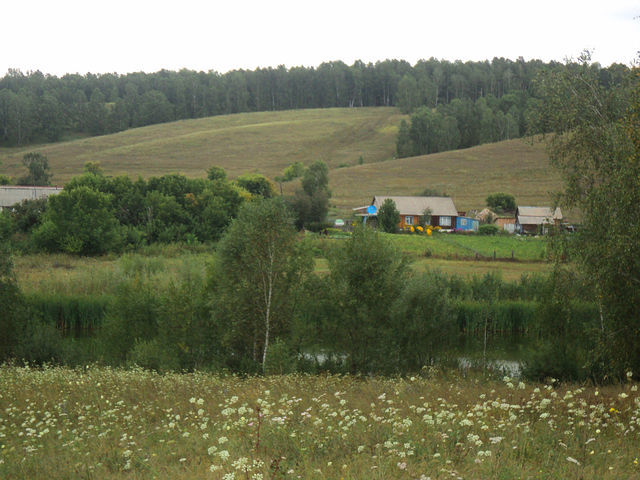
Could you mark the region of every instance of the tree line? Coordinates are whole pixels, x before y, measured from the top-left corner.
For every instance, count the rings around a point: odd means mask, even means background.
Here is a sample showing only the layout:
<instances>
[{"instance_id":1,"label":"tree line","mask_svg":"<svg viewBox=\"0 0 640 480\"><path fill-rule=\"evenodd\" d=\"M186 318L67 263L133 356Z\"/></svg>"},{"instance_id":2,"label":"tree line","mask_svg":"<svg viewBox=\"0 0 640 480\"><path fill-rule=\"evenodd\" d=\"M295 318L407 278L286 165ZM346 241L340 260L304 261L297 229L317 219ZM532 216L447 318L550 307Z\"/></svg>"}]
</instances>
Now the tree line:
<instances>
[{"instance_id":1,"label":"tree line","mask_svg":"<svg viewBox=\"0 0 640 480\"><path fill-rule=\"evenodd\" d=\"M491 62L452 62L431 58L412 65L402 60L387 60L374 63L355 62L350 66L340 61L326 62L317 67L261 68L254 70L236 70L225 73L186 70L120 74L67 74L61 77L46 75L39 71L25 73L11 69L0 81L0 146L24 145L36 142L55 142L70 134L102 135L142 126L177 120L243 112L313 108L396 106L406 113L411 113L422 106L437 110L440 115L456 117L460 134L459 146L464 147L481 140L511 138L525 132L526 112L532 99L538 98L532 86L538 72L561 67L560 63L534 60L494 58ZM624 65L616 64L606 68L594 65L604 86L616 84L630 72ZM470 104L481 111L482 126L466 112L464 122L460 112L470 110ZM473 132L468 132L469 122L474 123ZM489 109L495 118L487 119Z\"/></svg>"},{"instance_id":2,"label":"tree line","mask_svg":"<svg viewBox=\"0 0 640 480\"><path fill-rule=\"evenodd\" d=\"M43 199L24 201L0 213L0 240L22 251L64 252L73 254L92 255L122 251L156 243L209 243L218 241L244 202L262 198L269 199L277 196L275 185L265 176L255 173L246 173L233 180L228 179L225 170L216 166L209 167L206 178L191 179L179 174L133 180L127 176L105 176L98 162L86 162L84 174L71 179L60 193ZM324 226L329 206L328 167L322 161L317 161L307 167L298 162L286 168L279 182L285 182L301 177L301 187L294 195L283 197L294 215L293 221L297 229L308 228L316 230ZM47 185L50 177L47 158L39 153L26 153L23 162L29 173L21 178L26 185ZM10 179L0 175L0 184Z\"/></svg>"}]
</instances>

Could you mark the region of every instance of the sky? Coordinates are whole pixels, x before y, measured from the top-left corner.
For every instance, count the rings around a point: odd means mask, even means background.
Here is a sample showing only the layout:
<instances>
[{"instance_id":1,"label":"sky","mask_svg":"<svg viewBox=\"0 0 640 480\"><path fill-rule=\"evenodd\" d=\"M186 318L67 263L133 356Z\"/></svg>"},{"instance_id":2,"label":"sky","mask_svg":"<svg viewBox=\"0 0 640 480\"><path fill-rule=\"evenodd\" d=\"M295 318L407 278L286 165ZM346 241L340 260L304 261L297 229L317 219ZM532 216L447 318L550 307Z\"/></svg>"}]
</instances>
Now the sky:
<instances>
[{"instance_id":1,"label":"sky","mask_svg":"<svg viewBox=\"0 0 640 480\"><path fill-rule=\"evenodd\" d=\"M592 50L592 59L605 67L615 62L630 65L637 59L640 48L640 0L538 0L534 1L508 0L385 0L296 0L176 0L172 1L156 0L19 0L3 5L0 21L0 77L13 67L24 72L39 70L46 74L129 72L188 69L223 73L235 69L286 66L316 66L326 61L341 60L350 65L356 60L371 62L387 59L403 59L413 64L424 58L469 61L490 60L495 57L565 61L579 56L584 49Z\"/></svg>"}]
</instances>

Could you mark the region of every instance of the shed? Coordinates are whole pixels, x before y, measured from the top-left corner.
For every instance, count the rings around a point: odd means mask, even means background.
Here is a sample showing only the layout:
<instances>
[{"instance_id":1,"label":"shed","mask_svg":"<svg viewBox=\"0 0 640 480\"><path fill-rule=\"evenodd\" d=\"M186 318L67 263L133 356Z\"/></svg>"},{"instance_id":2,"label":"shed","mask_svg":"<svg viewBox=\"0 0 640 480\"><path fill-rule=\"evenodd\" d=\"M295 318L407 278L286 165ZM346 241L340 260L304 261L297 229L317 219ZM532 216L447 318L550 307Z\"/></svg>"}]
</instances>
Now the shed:
<instances>
[{"instance_id":1,"label":"shed","mask_svg":"<svg viewBox=\"0 0 640 480\"><path fill-rule=\"evenodd\" d=\"M549 225L561 223L563 216L559 207L554 209L550 207L542 207L518 206L516 213L516 231L528 234L535 234L544 233Z\"/></svg>"}]
</instances>

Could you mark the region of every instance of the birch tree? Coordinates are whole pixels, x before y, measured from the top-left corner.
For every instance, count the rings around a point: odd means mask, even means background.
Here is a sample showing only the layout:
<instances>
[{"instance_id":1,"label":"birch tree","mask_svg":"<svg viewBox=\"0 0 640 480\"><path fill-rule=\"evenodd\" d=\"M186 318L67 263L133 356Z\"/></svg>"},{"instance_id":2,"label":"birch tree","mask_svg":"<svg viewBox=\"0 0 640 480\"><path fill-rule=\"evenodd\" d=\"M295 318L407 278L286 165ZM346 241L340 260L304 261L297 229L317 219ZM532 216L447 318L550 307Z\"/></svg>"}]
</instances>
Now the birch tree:
<instances>
[{"instance_id":1,"label":"birch tree","mask_svg":"<svg viewBox=\"0 0 640 480\"><path fill-rule=\"evenodd\" d=\"M255 201L244 205L217 248L217 259L212 281L215 293L215 315L219 316L226 345L231 348L232 356L250 358L264 367L272 338L287 335L295 307L298 287L304 275L311 270L311 262L297 240L290 216L282 200L275 198Z\"/></svg>"},{"instance_id":2,"label":"birch tree","mask_svg":"<svg viewBox=\"0 0 640 480\"><path fill-rule=\"evenodd\" d=\"M563 207L580 209L582 216L582 227L573 242L575 257L593 284L596 294L594 299L600 308L600 334L596 351L592 352L591 365L592 375L597 378L625 377L625 371L632 370L635 374L640 368L640 225L637 212L640 199L640 73L637 68L619 87L607 89L601 83L598 68L590 62L590 56L587 51L577 62L569 62L562 68L539 77L538 84L543 96L539 118L543 130L555 132L547 137L550 157L554 165L560 169L565 179L565 190L560 199Z\"/></svg>"}]
</instances>

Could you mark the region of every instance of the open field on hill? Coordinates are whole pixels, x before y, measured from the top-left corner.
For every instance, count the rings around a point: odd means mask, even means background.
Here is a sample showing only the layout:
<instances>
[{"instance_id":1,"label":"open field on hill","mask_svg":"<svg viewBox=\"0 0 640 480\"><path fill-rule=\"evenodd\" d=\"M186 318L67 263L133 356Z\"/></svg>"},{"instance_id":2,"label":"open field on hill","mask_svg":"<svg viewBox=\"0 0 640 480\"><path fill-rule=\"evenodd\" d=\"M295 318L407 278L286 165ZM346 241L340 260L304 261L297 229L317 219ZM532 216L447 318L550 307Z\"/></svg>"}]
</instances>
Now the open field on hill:
<instances>
[{"instance_id":1,"label":"open field on hill","mask_svg":"<svg viewBox=\"0 0 640 480\"><path fill-rule=\"evenodd\" d=\"M529 384L507 379L500 381L425 370L423 377L389 379L298 375L242 378L233 376L221 377L204 373L159 375L148 371L91 367L74 370L63 368L35 369L1 366L0 375L0 477L8 479L57 478L87 478L258 479L279 478L324 479L448 479L452 478L597 479L640 478L638 453L640 402L636 383L605 387Z\"/></svg>"},{"instance_id":2,"label":"open field on hill","mask_svg":"<svg viewBox=\"0 0 640 480\"><path fill-rule=\"evenodd\" d=\"M120 133L19 149L0 149L0 160L3 164L3 173L18 175L23 174L21 159L25 152L34 151L46 155L49 160L54 183L60 184L81 173L85 162L98 160L108 175L125 174L146 177L178 172L191 177L203 177L207 168L213 165L222 166L233 177L246 172L259 172L272 178L280 174L286 166L296 161L307 164L320 159L332 167L356 164L361 156L366 163L390 159L395 151L395 136L402 116L396 108L353 108L349 109L320 109L237 114L174 122L133 129Z\"/></svg>"},{"instance_id":3,"label":"open field on hill","mask_svg":"<svg viewBox=\"0 0 640 480\"><path fill-rule=\"evenodd\" d=\"M48 155L54 184L62 184L81 172L86 161L99 161L107 174L150 177L178 171L190 177L203 177L207 168L214 164L225 168L231 177L247 172L259 172L273 179L289 164L298 161L308 164L320 159L330 166L330 180L332 213L338 216L349 216L353 207L368 204L374 195L414 195L429 187L451 194L459 210L482 209L489 193L504 192L514 194L519 205L551 205L551 194L561 186L559 175L551 169L543 144L514 140L460 150L402 159L393 159L397 129L403 116L395 108L351 108L248 113L181 121L133 129L115 134L26 148L0 149L2 173L18 176L25 172L20 160L26 151L35 151ZM294 182L284 185L285 193L297 188ZM358 165L361 155L365 164Z\"/></svg>"},{"instance_id":4,"label":"open field on hill","mask_svg":"<svg viewBox=\"0 0 640 480\"><path fill-rule=\"evenodd\" d=\"M374 195L417 195L427 187L445 192L452 197L457 208L464 211L484 208L486 198L490 193L503 192L514 194L518 205L552 205L552 192L558 192L562 184L559 174L552 169L543 144L520 139L478 146L466 149L400 159L381 163L369 164L331 171L330 185L334 194L332 201L338 208L348 209L369 204Z\"/></svg>"}]
</instances>

